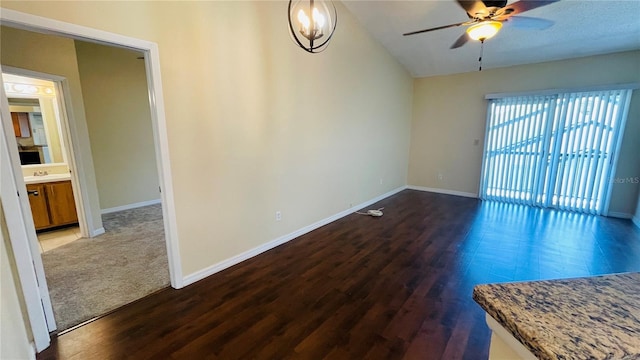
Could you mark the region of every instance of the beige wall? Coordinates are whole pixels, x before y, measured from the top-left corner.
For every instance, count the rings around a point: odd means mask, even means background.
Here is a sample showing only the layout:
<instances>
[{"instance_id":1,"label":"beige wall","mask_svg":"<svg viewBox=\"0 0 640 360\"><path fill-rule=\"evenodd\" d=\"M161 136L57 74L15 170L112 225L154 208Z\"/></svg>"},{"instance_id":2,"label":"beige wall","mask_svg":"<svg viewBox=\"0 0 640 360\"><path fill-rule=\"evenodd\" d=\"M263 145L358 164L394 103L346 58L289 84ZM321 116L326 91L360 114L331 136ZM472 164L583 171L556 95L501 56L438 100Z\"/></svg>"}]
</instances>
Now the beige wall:
<instances>
[{"instance_id":1,"label":"beige wall","mask_svg":"<svg viewBox=\"0 0 640 360\"><path fill-rule=\"evenodd\" d=\"M76 146L81 150L75 152L77 166L82 169L80 173L84 175L85 187L81 190L87 194L88 202L85 206L89 206L92 210L93 219L87 219L98 228L102 226L98 195L96 188L95 176L86 124L84 104L79 76L74 44L73 40L19 30L2 26L0 30L0 64L65 77L68 82L68 89L71 95L72 107L68 109L73 117L72 130L77 136ZM3 8L6 3L2 2Z\"/></svg>"},{"instance_id":2,"label":"beige wall","mask_svg":"<svg viewBox=\"0 0 640 360\"><path fill-rule=\"evenodd\" d=\"M13 256L10 252L11 247L9 241L4 214L0 207L0 323L0 359L30 359L34 358L34 353L30 343L30 338L25 321L27 318L26 312L22 307L21 293L18 292L20 288L15 270L15 263L12 262Z\"/></svg>"},{"instance_id":3,"label":"beige wall","mask_svg":"<svg viewBox=\"0 0 640 360\"><path fill-rule=\"evenodd\" d=\"M75 42L80 78L97 182L101 208L106 209L159 199L159 186L144 60L137 60L141 53L129 50L80 41Z\"/></svg>"},{"instance_id":4,"label":"beige wall","mask_svg":"<svg viewBox=\"0 0 640 360\"><path fill-rule=\"evenodd\" d=\"M621 83L640 82L640 51L615 54L489 70L460 74L416 79L414 85L413 117L411 135L411 146L408 184L412 185L477 194L478 190L486 119L487 102L483 97L489 93L517 92L559 88L568 88ZM616 176L620 178L636 176L640 173L640 161L638 155L640 136L640 91L634 91ZM634 212L636 195L638 190L638 184L614 184L610 211L629 215ZM438 174L444 175L442 180L438 180ZM475 146L474 139L479 139L479 144Z\"/></svg>"},{"instance_id":5,"label":"beige wall","mask_svg":"<svg viewBox=\"0 0 640 360\"><path fill-rule=\"evenodd\" d=\"M286 27L286 2L3 2L4 7L156 42L159 46L177 219L177 228L183 272L188 275L320 220L406 184L411 114L412 80L406 71L362 29L342 4L337 4L340 15L338 30L327 51L316 55L307 54L292 43ZM275 222L274 211L282 211L282 221Z\"/></svg>"}]
</instances>

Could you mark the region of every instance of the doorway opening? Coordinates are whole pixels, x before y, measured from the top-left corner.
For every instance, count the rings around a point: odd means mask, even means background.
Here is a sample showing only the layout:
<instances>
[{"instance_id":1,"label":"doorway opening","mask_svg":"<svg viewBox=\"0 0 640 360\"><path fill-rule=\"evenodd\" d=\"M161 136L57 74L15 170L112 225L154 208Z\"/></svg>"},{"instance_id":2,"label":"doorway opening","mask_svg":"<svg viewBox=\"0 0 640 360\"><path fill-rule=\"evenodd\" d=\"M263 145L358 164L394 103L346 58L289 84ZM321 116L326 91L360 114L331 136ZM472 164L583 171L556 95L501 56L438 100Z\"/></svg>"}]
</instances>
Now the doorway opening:
<instances>
[{"instance_id":1,"label":"doorway opening","mask_svg":"<svg viewBox=\"0 0 640 360\"><path fill-rule=\"evenodd\" d=\"M165 267L170 275L171 285L175 288L181 288L183 284L179 263L170 167L168 160L168 149L159 66L157 45L146 41L125 37L92 29L8 10L3 11L0 15L3 27L3 40L6 33L5 28L32 32L39 35L50 34L73 41L81 39L120 49L135 49L142 58L143 70L146 76L146 101L150 116L150 125L146 132L151 134L151 145L154 150L154 159L150 162L156 165L158 187L154 187L157 191L161 189L157 200L152 204L141 202L135 204L155 207L161 218L154 220L164 234ZM9 210L6 214L9 236L24 297L37 352L49 346L49 330L55 329L55 325L47 321L47 304L43 299L48 297L49 293L40 254L33 244L38 244L23 176L21 171L19 151L10 149L3 157L2 171L11 181L3 181L2 194L2 204ZM74 144L73 152L80 157L79 166L75 175L80 178L80 191L82 196L89 198L87 207L94 207L95 193L91 194L91 178L94 174L85 171L92 154L88 152L78 153L76 147L82 149L88 140L85 124L72 121L69 131ZM17 146L9 124L3 119L10 119L7 97L3 90L0 99L2 103L3 135L3 147ZM89 222L113 212L135 210L126 206L111 206L107 208L98 207ZM70 119L79 113L76 102L67 98L64 104L71 110ZM88 234L92 237L100 234L99 230ZM135 220L135 215L126 217ZM87 241L98 241L94 238Z\"/></svg>"},{"instance_id":2,"label":"doorway opening","mask_svg":"<svg viewBox=\"0 0 640 360\"><path fill-rule=\"evenodd\" d=\"M161 207L152 205L160 204L159 184L157 170L154 165L156 156L152 133L146 74L140 52L30 32L24 30L3 28L2 54L15 54L2 57L2 63L31 71L56 71L48 66L74 58L78 69L54 75L82 84L80 91L72 89L69 94L72 101L83 102L84 113L76 111L71 123L86 122L90 149L77 147L79 153L67 155L64 115L57 103L56 83L46 79L46 73L40 78L3 74L4 87L7 94L23 178L29 198L30 211L37 237L57 330L62 332L170 285ZM59 230L79 223L74 199L82 200L73 189L71 175L77 172L67 159L74 156L91 157L98 196L103 234L93 238L79 236L78 228ZM32 45L44 42L55 43L67 51L63 56L44 47ZM31 56L47 57L46 64L30 64Z\"/></svg>"}]
</instances>

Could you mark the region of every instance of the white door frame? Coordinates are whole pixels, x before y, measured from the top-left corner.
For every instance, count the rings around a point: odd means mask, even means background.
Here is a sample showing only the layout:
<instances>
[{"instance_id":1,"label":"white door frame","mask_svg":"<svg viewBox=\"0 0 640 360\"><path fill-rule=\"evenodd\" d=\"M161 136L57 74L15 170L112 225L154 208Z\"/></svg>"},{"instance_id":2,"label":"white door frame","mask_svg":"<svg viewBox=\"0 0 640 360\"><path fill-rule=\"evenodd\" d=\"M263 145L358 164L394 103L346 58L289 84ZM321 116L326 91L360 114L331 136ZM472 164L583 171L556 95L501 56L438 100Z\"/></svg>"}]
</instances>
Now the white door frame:
<instances>
[{"instance_id":1,"label":"white door frame","mask_svg":"<svg viewBox=\"0 0 640 360\"><path fill-rule=\"evenodd\" d=\"M31 31L42 32L80 40L141 51L145 53L145 60L153 131L161 195L164 226L171 284L175 289L184 287L179 251L172 180L170 166L168 142L159 59L159 51L156 43L129 37L7 9L2 9L0 16L1 24ZM8 152L7 139L14 134L9 128L8 121L4 123L0 145L2 152L0 159L1 193L2 205L6 210L5 214L14 256L17 266L27 309L30 309L29 320L36 344L36 351L41 351L49 345L48 329L41 303L41 293L37 286L37 278L32 264L35 257L40 257L40 253L34 253L30 250L27 233L28 223L23 211L17 212L13 211L20 202L20 198L28 199L21 173L16 174ZM6 94L2 88L0 99L3 108L2 117L9 116Z\"/></svg>"},{"instance_id":2,"label":"white door frame","mask_svg":"<svg viewBox=\"0 0 640 360\"><path fill-rule=\"evenodd\" d=\"M33 331L33 336L37 352L50 345L49 331L55 329L55 323L47 322L48 314L53 317L52 310L45 278L39 249L33 249L33 237L35 237L35 228L31 214L23 214L25 202L29 205L19 160L14 162L17 152L7 97L3 85L0 89L0 119L2 123L0 127L0 198L8 230L13 256L16 261L16 267L24 298L28 319Z\"/></svg>"}]
</instances>

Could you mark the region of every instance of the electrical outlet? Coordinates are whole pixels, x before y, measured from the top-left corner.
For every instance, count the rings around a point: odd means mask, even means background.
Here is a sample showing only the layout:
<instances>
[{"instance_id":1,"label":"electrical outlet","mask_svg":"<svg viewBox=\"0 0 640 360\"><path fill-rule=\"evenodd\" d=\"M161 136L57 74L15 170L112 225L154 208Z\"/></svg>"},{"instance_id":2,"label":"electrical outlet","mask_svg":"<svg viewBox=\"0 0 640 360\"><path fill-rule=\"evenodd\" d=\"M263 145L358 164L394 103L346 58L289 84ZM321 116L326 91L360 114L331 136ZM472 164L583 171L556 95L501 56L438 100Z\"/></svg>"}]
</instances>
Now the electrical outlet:
<instances>
[{"instance_id":1,"label":"electrical outlet","mask_svg":"<svg viewBox=\"0 0 640 360\"><path fill-rule=\"evenodd\" d=\"M280 221L282 219L282 215L281 211L276 211L275 214L275 219L276 221Z\"/></svg>"},{"instance_id":2,"label":"electrical outlet","mask_svg":"<svg viewBox=\"0 0 640 360\"><path fill-rule=\"evenodd\" d=\"M438 173L438 181L443 181L444 178L442 173Z\"/></svg>"},{"instance_id":3,"label":"electrical outlet","mask_svg":"<svg viewBox=\"0 0 640 360\"><path fill-rule=\"evenodd\" d=\"M383 178L380 178L379 180L379 184L382 185L383 183Z\"/></svg>"}]
</instances>

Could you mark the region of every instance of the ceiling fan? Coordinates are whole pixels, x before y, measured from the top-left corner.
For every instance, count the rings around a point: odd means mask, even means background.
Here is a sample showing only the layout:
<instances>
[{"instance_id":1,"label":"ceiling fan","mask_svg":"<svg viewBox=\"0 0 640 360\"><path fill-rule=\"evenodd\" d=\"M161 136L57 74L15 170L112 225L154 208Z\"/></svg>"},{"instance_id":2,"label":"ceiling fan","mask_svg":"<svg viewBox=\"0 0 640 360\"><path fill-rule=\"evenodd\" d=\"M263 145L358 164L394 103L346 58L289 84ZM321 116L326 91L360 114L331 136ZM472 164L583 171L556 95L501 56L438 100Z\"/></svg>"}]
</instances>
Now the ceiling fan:
<instances>
[{"instance_id":1,"label":"ceiling fan","mask_svg":"<svg viewBox=\"0 0 640 360\"><path fill-rule=\"evenodd\" d=\"M531 29L545 29L553 25L553 21L539 18L518 16L518 14L559 1L560 0L541 1L533 0L529 1L525 0L518 1L507 5L507 0L496 1L482 0L469 1L455 0L466 12L469 19L468 21L410 32L403 34L405 36L418 34L443 29L460 26L469 26L464 34L463 34L452 44L451 49L459 48L469 41L469 39L478 40L482 42L494 36L501 28L503 22L508 22L515 27Z\"/></svg>"}]
</instances>

